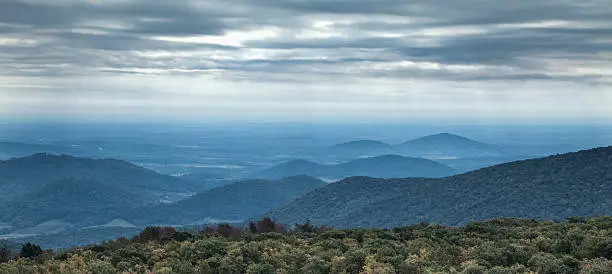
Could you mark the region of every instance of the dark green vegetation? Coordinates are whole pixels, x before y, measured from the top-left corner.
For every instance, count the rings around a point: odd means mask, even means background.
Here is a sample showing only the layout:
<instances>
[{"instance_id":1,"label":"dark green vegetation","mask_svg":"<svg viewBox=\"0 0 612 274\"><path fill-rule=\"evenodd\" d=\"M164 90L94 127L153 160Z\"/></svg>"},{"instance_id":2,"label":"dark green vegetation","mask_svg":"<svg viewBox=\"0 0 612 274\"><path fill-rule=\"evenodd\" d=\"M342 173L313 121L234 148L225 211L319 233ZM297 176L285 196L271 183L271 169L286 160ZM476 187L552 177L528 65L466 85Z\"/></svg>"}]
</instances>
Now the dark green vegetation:
<instances>
[{"instance_id":1,"label":"dark green vegetation","mask_svg":"<svg viewBox=\"0 0 612 274\"><path fill-rule=\"evenodd\" d=\"M271 212L268 216L283 223L300 223L308 218L317 225L328 225L336 227L394 227L423 222L430 222L448 225L461 225L471 221L499 217L517 217L551 219L563 219L568 216L612 215L612 146L543 158L508 163L442 179L376 179L364 177L349 178L304 195L288 205Z\"/></svg>"},{"instance_id":2,"label":"dark green vegetation","mask_svg":"<svg viewBox=\"0 0 612 274\"><path fill-rule=\"evenodd\" d=\"M280 178L289 176L300 175L340 179L349 176L366 176L388 178L423 177L441 177L448 176L454 173L453 169L449 167L433 161L419 158L404 157L397 155L385 155L383 156L371 157L334 165L324 165L302 160L297 160L281 164L265 170L255 175L257 178Z\"/></svg>"},{"instance_id":3,"label":"dark green vegetation","mask_svg":"<svg viewBox=\"0 0 612 274\"><path fill-rule=\"evenodd\" d=\"M97 160L63 155L59 156L41 153L22 158L16 158L0 162L0 213L1 231L5 231L9 225L15 229L36 225L49 220L57 220L79 226L105 223L120 215L120 212L138 207L154 205L166 200L178 200L201 189L197 183L183 181L174 177L159 174L124 161L107 159Z\"/></svg>"},{"instance_id":4,"label":"dark green vegetation","mask_svg":"<svg viewBox=\"0 0 612 274\"><path fill-rule=\"evenodd\" d=\"M96 181L65 179L44 185L40 188L25 194L6 203L0 203L0 219L18 226L33 226L49 220L59 219L69 223L78 223L82 225L95 225L100 220L111 220L120 216L125 209L157 204L157 199L145 194L119 185L113 186L101 184Z\"/></svg>"},{"instance_id":5,"label":"dark green vegetation","mask_svg":"<svg viewBox=\"0 0 612 274\"><path fill-rule=\"evenodd\" d=\"M127 219L142 224L197 224L206 223L217 220L224 220L240 222L249 218L261 216L268 211L288 203L300 196L323 186L327 183L312 177L304 176L294 176L275 181L257 180L252 180L237 182L202 192L186 199L172 204L166 204L151 208L145 208Z\"/></svg>"},{"instance_id":6,"label":"dark green vegetation","mask_svg":"<svg viewBox=\"0 0 612 274\"><path fill-rule=\"evenodd\" d=\"M524 219L496 219L483 222L470 223L462 227L446 227L425 223L388 230L372 229L337 230L314 227L307 223L297 226L289 231L265 219L242 229L224 225L192 232L180 232L168 227L149 227L131 240L122 238L100 244L54 253L37 251L38 256L16 259L0 264L0 273L226 273L479 273L494 274L535 273L546 274L569 273L604 274L612 272L612 217L593 218L570 218L563 222L539 221Z\"/></svg>"}]
</instances>

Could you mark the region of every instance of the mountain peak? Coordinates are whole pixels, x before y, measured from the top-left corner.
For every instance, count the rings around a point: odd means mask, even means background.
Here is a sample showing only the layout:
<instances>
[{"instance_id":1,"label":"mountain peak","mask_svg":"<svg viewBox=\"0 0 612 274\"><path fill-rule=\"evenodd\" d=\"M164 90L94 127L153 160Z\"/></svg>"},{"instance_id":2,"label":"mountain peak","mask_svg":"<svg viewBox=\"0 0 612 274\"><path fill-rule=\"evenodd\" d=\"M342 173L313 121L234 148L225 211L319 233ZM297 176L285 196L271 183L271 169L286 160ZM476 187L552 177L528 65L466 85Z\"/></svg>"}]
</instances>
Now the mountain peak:
<instances>
[{"instance_id":1,"label":"mountain peak","mask_svg":"<svg viewBox=\"0 0 612 274\"><path fill-rule=\"evenodd\" d=\"M439 133L437 134L430 135L407 141L399 145L406 148L419 149L438 149L443 148L448 149L452 148L461 149L467 149L486 148L491 145L481 142L477 141L458 135L450 133Z\"/></svg>"},{"instance_id":2,"label":"mountain peak","mask_svg":"<svg viewBox=\"0 0 612 274\"><path fill-rule=\"evenodd\" d=\"M422 140L426 139L433 140L459 140L476 142L478 142L471 139L458 135L450 133L437 133L439 134L434 134L422 137L417 139L418 140Z\"/></svg>"},{"instance_id":3,"label":"mountain peak","mask_svg":"<svg viewBox=\"0 0 612 274\"><path fill-rule=\"evenodd\" d=\"M303 159L296 159L283 163L283 165L317 165L316 163Z\"/></svg>"}]
</instances>

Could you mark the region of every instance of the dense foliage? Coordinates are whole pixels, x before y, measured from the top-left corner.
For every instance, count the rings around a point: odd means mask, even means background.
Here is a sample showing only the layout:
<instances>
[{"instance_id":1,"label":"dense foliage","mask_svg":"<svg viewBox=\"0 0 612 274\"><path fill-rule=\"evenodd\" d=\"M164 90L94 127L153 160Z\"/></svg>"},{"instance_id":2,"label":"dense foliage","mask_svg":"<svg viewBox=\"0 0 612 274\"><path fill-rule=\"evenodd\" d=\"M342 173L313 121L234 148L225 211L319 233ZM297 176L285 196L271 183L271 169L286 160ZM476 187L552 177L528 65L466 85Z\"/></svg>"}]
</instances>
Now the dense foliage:
<instances>
[{"instance_id":1,"label":"dense foliage","mask_svg":"<svg viewBox=\"0 0 612 274\"><path fill-rule=\"evenodd\" d=\"M16 258L7 263L0 264L0 273L122 273L257 273L500 273L612 273L612 217L607 217L593 218L571 218L563 222L539 221L523 219L498 219L469 224L463 227L445 227L426 223L388 230L376 229L338 230L314 227L308 223L302 224L289 231L267 219L249 225L244 230L225 225L214 228L205 228L196 232L182 232L163 227L149 227L131 240L122 238L100 244L53 254L46 252L33 258Z\"/></svg>"},{"instance_id":2,"label":"dense foliage","mask_svg":"<svg viewBox=\"0 0 612 274\"><path fill-rule=\"evenodd\" d=\"M397 227L422 222L428 222L449 225L463 225L467 222L499 217L513 217L563 220L569 216L612 215L612 147L600 148L536 159L508 163L442 179L379 179L363 177L349 178L316 190L297 199L291 203L267 215L282 223L299 223L308 218L317 225L328 225L336 227Z\"/></svg>"},{"instance_id":3,"label":"dense foliage","mask_svg":"<svg viewBox=\"0 0 612 274\"><path fill-rule=\"evenodd\" d=\"M135 191L131 191L121 186L109 186L98 181L88 180L63 179L45 185L38 189L23 195L18 198L5 203L0 203L0 219L19 226L34 226L49 220L61 219L65 222L87 224L91 225L98 224L100 220L111 220L120 216L125 209L157 204L157 200L153 198Z\"/></svg>"}]
</instances>

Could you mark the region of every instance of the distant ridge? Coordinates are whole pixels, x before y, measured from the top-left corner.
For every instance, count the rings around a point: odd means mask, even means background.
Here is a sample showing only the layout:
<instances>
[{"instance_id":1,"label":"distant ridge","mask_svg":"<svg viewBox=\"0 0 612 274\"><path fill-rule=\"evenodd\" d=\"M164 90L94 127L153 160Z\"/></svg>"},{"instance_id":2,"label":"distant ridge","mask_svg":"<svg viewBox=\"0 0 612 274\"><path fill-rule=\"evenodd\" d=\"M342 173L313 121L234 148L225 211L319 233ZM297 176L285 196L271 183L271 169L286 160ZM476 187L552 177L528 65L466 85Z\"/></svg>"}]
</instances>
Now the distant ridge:
<instances>
[{"instance_id":1,"label":"distant ridge","mask_svg":"<svg viewBox=\"0 0 612 274\"><path fill-rule=\"evenodd\" d=\"M270 212L269 216L286 223L300 223L308 218L315 224L342 227L392 227L425 222L431 222L449 225L460 225L468 222L499 217L517 217L547 219L563 219L569 216L612 215L612 147L604 147L594 149L536 159L512 162L442 179L378 179L366 177L352 177L311 192L299 198L290 204Z\"/></svg>"},{"instance_id":2,"label":"distant ridge","mask_svg":"<svg viewBox=\"0 0 612 274\"><path fill-rule=\"evenodd\" d=\"M398 146L403 147L418 147L422 148L424 147L445 148L449 147L454 148L477 148L490 147L491 145L454 134L448 133L440 133L438 134L430 135L407 141L398 145Z\"/></svg>"},{"instance_id":3,"label":"distant ridge","mask_svg":"<svg viewBox=\"0 0 612 274\"><path fill-rule=\"evenodd\" d=\"M454 173L453 169L449 167L433 161L419 158L405 157L398 155L384 155L381 156L365 158L334 165L324 165L302 160L296 160L280 164L262 171L253 176L257 178L279 178L297 175L305 175L317 177L334 178L341 178L353 176L371 176L388 178L399 177L441 177L448 176Z\"/></svg>"},{"instance_id":4,"label":"distant ridge","mask_svg":"<svg viewBox=\"0 0 612 274\"><path fill-rule=\"evenodd\" d=\"M387 154L391 154L396 153L396 149L391 145L380 141L374 140L356 140L347 142L334 145L325 150L324 153L327 156L336 156L356 158L362 156L377 156Z\"/></svg>"},{"instance_id":5,"label":"distant ridge","mask_svg":"<svg viewBox=\"0 0 612 274\"><path fill-rule=\"evenodd\" d=\"M200 189L198 184L191 182L186 182L174 177L160 174L125 161L112 159L96 159L76 157L67 155L58 155L43 153L38 153L30 156L0 161L0 188L6 190L0 193L0 198L8 199L37 189L49 183L68 178L79 180L93 180L109 186L115 186L147 192L151 194L162 192L195 192Z\"/></svg>"},{"instance_id":6,"label":"distant ridge","mask_svg":"<svg viewBox=\"0 0 612 274\"><path fill-rule=\"evenodd\" d=\"M338 144L337 144L331 147L335 148L339 148L348 147L350 148L355 147L369 147L382 148L391 147L391 145L377 140L353 140L355 141L351 141Z\"/></svg>"},{"instance_id":7,"label":"distant ridge","mask_svg":"<svg viewBox=\"0 0 612 274\"><path fill-rule=\"evenodd\" d=\"M63 179L45 185L40 188L27 193L12 200L0 203L0 220L11 223L20 227L37 225L45 221L54 219L61 220L71 223L81 223L85 225L91 225L101 221L119 216L124 209L152 205L157 203L156 197L117 185L112 186L95 181L85 180Z\"/></svg>"},{"instance_id":8,"label":"distant ridge","mask_svg":"<svg viewBox=\"0 0 612 274\"><path fill-rule=\"evenodd\" d=\"M433 155L456 156L467 155L471 156L476 155L484 155L492 153L498 153L498 149L497 146L481 142L457 135L449 133L441 133L437 134L426 136L404 142L395 146L395 148L404 153L412 155Z\"/></svg>"},{"instance_id":9,"label":"distant ridge","mask_svg":"<svg viewBox=\"0 0 612 274\"><path fill-rule=\"evenodd\" d=\"M139 211L130 219L142 224L181 224L200 223L205 219L229 220L240 221L259 216L272 209L288 203L298 197L317 188L323 187L328 184L310 176L293 176L274 181L262 180L251 180L241 181L208 190L172 204L161 205Z\"/></svg>"}]
</instances>

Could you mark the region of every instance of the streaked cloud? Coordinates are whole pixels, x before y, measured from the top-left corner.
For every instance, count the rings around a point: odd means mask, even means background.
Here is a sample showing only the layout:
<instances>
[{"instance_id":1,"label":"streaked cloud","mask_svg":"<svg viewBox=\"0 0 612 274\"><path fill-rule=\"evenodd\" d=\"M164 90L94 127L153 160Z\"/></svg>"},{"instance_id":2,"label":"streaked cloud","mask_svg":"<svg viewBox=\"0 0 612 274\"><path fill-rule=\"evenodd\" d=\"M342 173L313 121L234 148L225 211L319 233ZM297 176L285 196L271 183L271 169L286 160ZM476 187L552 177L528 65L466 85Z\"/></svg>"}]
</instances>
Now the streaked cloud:
<instances>
[{"instance_id":1,"label":"streaked cloud","mask_svg":"<svg viewBox=\"0 0 612 274\"><path fill-rule=\"evenodd\" d=\"M181 0L170 1L118 0L79 1L5 0L0 3L0 103L4 113L16 115L39 113L125 113L131 115L160 115L168 111L181 115L232 115L248 117L253 113L296 117L356 115L367 111L375 116L409 117L434 115L499 116L612 116L610 90L612 83L612 8L607 1L540 0L494 1L297 0L255 0L211 1Z\"/></svg>"}]
</instances>

